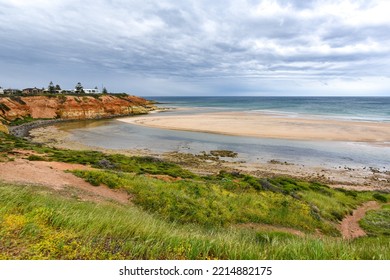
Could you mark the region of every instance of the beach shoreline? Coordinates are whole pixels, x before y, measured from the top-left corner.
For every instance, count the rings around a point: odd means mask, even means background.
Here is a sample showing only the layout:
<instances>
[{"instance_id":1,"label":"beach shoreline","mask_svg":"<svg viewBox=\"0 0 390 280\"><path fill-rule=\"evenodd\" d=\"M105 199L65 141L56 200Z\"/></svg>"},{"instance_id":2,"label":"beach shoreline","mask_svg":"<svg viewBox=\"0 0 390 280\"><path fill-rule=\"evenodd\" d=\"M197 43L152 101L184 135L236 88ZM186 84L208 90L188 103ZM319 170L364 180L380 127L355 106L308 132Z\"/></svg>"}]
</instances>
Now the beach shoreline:
<instances>
[{"instance_id":1,"label":"beach shoreline","mask_svg":"<svg viewBox=\"0 0 390 280\"><path fill-rule=\"evenodd\" d=\"M116 120L132 124L164 129L188 131L222 134L226 135L293 140L328 141L363 142L378 145L390 147L390 123L383 122L343 120L314 118L292 117L274 114L255 112L248 113L240 112L219 112L215 113L188 114L177 116L158 115L127 118L120 118Z\"/></svg>"},{"instance_id":2,"label":"beach shoreline","mask_svg":"<svg viewBox=\"0 0 390 280\"><path fill-rule=\"evenodd\" d=\"M121 154L131 156L150 156L176 163L185 168L200 175L218 174L221 170L250 174L257 177L269 177L280 176L291 177L304 180L321 182L335 188L340 188L363 191L367 190L371 191L374 190L390 192L390 170L372 168L368 165L363 167L357 168L345 165L332 167L303 165L295 162L288 162L276 160L271 160L264 162L250 162L232 158L216 158L205 156L201 154L186 153L173 151L169 152L154 152L145 147L145 149L111 149L89 145L73 140L69 131L64 131L54 126L47 126L31 130L30 133L33 142L61 149L80 150L93 150L103 152L109 154Z\"/></svg>"}]
</instances>

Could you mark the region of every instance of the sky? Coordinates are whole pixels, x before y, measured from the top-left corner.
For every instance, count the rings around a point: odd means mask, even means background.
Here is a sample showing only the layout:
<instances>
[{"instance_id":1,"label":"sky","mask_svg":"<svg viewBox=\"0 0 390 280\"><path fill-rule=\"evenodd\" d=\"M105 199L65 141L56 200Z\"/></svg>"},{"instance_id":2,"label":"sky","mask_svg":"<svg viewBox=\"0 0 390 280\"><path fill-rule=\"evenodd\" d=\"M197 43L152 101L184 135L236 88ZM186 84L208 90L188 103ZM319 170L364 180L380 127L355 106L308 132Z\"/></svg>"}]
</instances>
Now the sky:
<instances>
[{"instance_id":1,"label":"sky","mask_svg":"<svg viewBox=\"0 0 390 280\"><path fill-rule=\"evenodd\" d=\"M72 89L80 81L85 88L105 87L111 92L124 92L142 96L159 96L178 95L182 96L225 95L267 96L300 95L322 96L327 95L347 95L390 96L390 0L341 0L337 1L287 0L161 0L157 1L135 0L0 0L0 87L7 88L47 87L50 81L66 89Z\"/></svg>"}]
</instances>

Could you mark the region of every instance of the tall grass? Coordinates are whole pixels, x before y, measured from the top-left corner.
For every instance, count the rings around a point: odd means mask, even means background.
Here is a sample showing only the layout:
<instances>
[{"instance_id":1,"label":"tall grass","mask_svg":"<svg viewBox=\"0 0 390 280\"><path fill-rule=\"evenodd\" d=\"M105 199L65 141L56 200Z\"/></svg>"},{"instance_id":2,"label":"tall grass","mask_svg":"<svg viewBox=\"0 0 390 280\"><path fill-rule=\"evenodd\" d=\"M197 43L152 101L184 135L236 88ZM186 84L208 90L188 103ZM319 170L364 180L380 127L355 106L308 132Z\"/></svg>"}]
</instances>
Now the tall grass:
<instances>
[{"instance_id":1,"label":"tall grass","mask_svg":"<svg viewBox=\"0 0 390 280\"><path fill-rule=\"evenodd\" d=\"M317 229L330 233L337 234L335 228L325 221L319 220L311 213L311 209L308 203L280 193L268 191L260 191L253 189L227 189L215 182L197 180L182 180L174 182L167 182L145 176L107 171L95 171L73 171L78 176L84 178L89 182L96 185L105 184L113 188L122 188L133 194L135 203L150 212L157 213L162 217L183 223L196 223L204 226L213 227L244 223L259 223L276 224L300 229L309 232L313 232Z\"/></svg>"},{"instance_id":2,"label":"tall grass","mask_svg":"<svg viewBox=\"0 0 390 280\"><path fill-rule=\"evenodd\" d=\"M59 196L43 188L2 184L0 186L0 259L390 259L390 245L389 238L364 238L351 242L346 242L340 239L325 237L320 239L309 235L301 237L280 233L260 232L246 229L224 228L207 229L170 222L131 206L116 204L110 202L97 204L90 202L79 201L73 198Z\"/></svg>"},{"instance_id":3,"label":"tall grass","mask_svg":"<svg viewBox=\"0 0 390 280\"><path fill-rule=\"evenodd\" d=\"M369 235L374 236L382 236L380 235L390 236L390 205L384 205L381 209L377 210L373 210L369 211L365 217L360 221L360 225L364 228Z\"/></svg>"},{"instance_id":4,"label":"tall grass","mask_svg":"<svg viewBox=\"0 0 390 280\"><path fill-rule=\"evenodd\" d=\"M336 225L342 218L363 202L374 199L371 192L354 192L352 196L349 192L331 189L328 187L317 183L303 182L288 179L288 187L277 182L286 182L287 178L276 178L269 182L270 187L266 190L262 187L263 181L247 175L231 180L227 179L226 175L213 177L181 180L173 182L168 182L149 177L128 173L103 170L96 170L92 171L73 171L76 175L95 185L105 184L112 188L123 188L134 195L134 202L145 210L157 214L172 221L183 223L194 223L209 227L227 226L232 224L261 223L295 228L309 233L319 231L326 235L335 236L339 235ZM295 184L294 190L290 185Z\"/></svg>"}]
</instances>

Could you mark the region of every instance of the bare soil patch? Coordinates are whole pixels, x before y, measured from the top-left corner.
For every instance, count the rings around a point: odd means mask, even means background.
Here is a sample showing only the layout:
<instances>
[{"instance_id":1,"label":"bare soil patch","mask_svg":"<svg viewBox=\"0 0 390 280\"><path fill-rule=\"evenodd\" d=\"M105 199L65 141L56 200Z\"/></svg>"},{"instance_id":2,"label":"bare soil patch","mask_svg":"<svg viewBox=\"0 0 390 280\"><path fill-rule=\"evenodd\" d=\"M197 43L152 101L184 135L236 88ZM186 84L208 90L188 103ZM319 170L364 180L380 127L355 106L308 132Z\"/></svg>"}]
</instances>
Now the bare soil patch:
<instances>
[{"instance_id":1,"label":"bare soil patch","mask_svg":"<svg viewBox=\"0 0 390 280\"><path fill-rule=\"evenodd\" d=\"M70 173L64 172L67 170L80 170L93 169L84 165L56 162L32 161L18 158L13 161L5 162L0 162L0 180L7 182L34 185L41 185L49 187L55 190L64 190L70 187L74 187L82 191L77 194L84 200L101 201L109 199L122 203L128 203L130 197L126 192L122 191L109 189L107 186L100 186L96 187L91 185L83 180Z\"/></svg>"}]
</instances>

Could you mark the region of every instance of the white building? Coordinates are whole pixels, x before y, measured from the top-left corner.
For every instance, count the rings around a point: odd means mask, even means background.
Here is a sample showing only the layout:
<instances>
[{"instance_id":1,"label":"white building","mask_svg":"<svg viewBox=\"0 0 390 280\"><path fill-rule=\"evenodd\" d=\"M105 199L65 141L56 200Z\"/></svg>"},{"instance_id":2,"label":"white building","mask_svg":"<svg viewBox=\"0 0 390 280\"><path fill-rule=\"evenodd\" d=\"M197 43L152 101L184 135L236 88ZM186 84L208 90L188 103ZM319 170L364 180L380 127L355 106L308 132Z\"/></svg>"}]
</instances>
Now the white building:
<instances>
[{"instance_id":1,"label":"white building","mask_svg":"<svg viewBox=\"0 0 390 280\"><path fill-rule=\"evenodd\" d=\"M0 94L4 94L4 90L1 86L0 89Z\"/></svg>"},{"instance_id":2,"label":"white building","mask_svg":"<svg viewBox=\"0 0 390 280\"><path fill-rule=\"evenodd\" d=\"M100 90L96 88L92 89L84 89L86 88L83 89L84 93L91 94L101 94Z\"/></svg>"}]
</instances>

